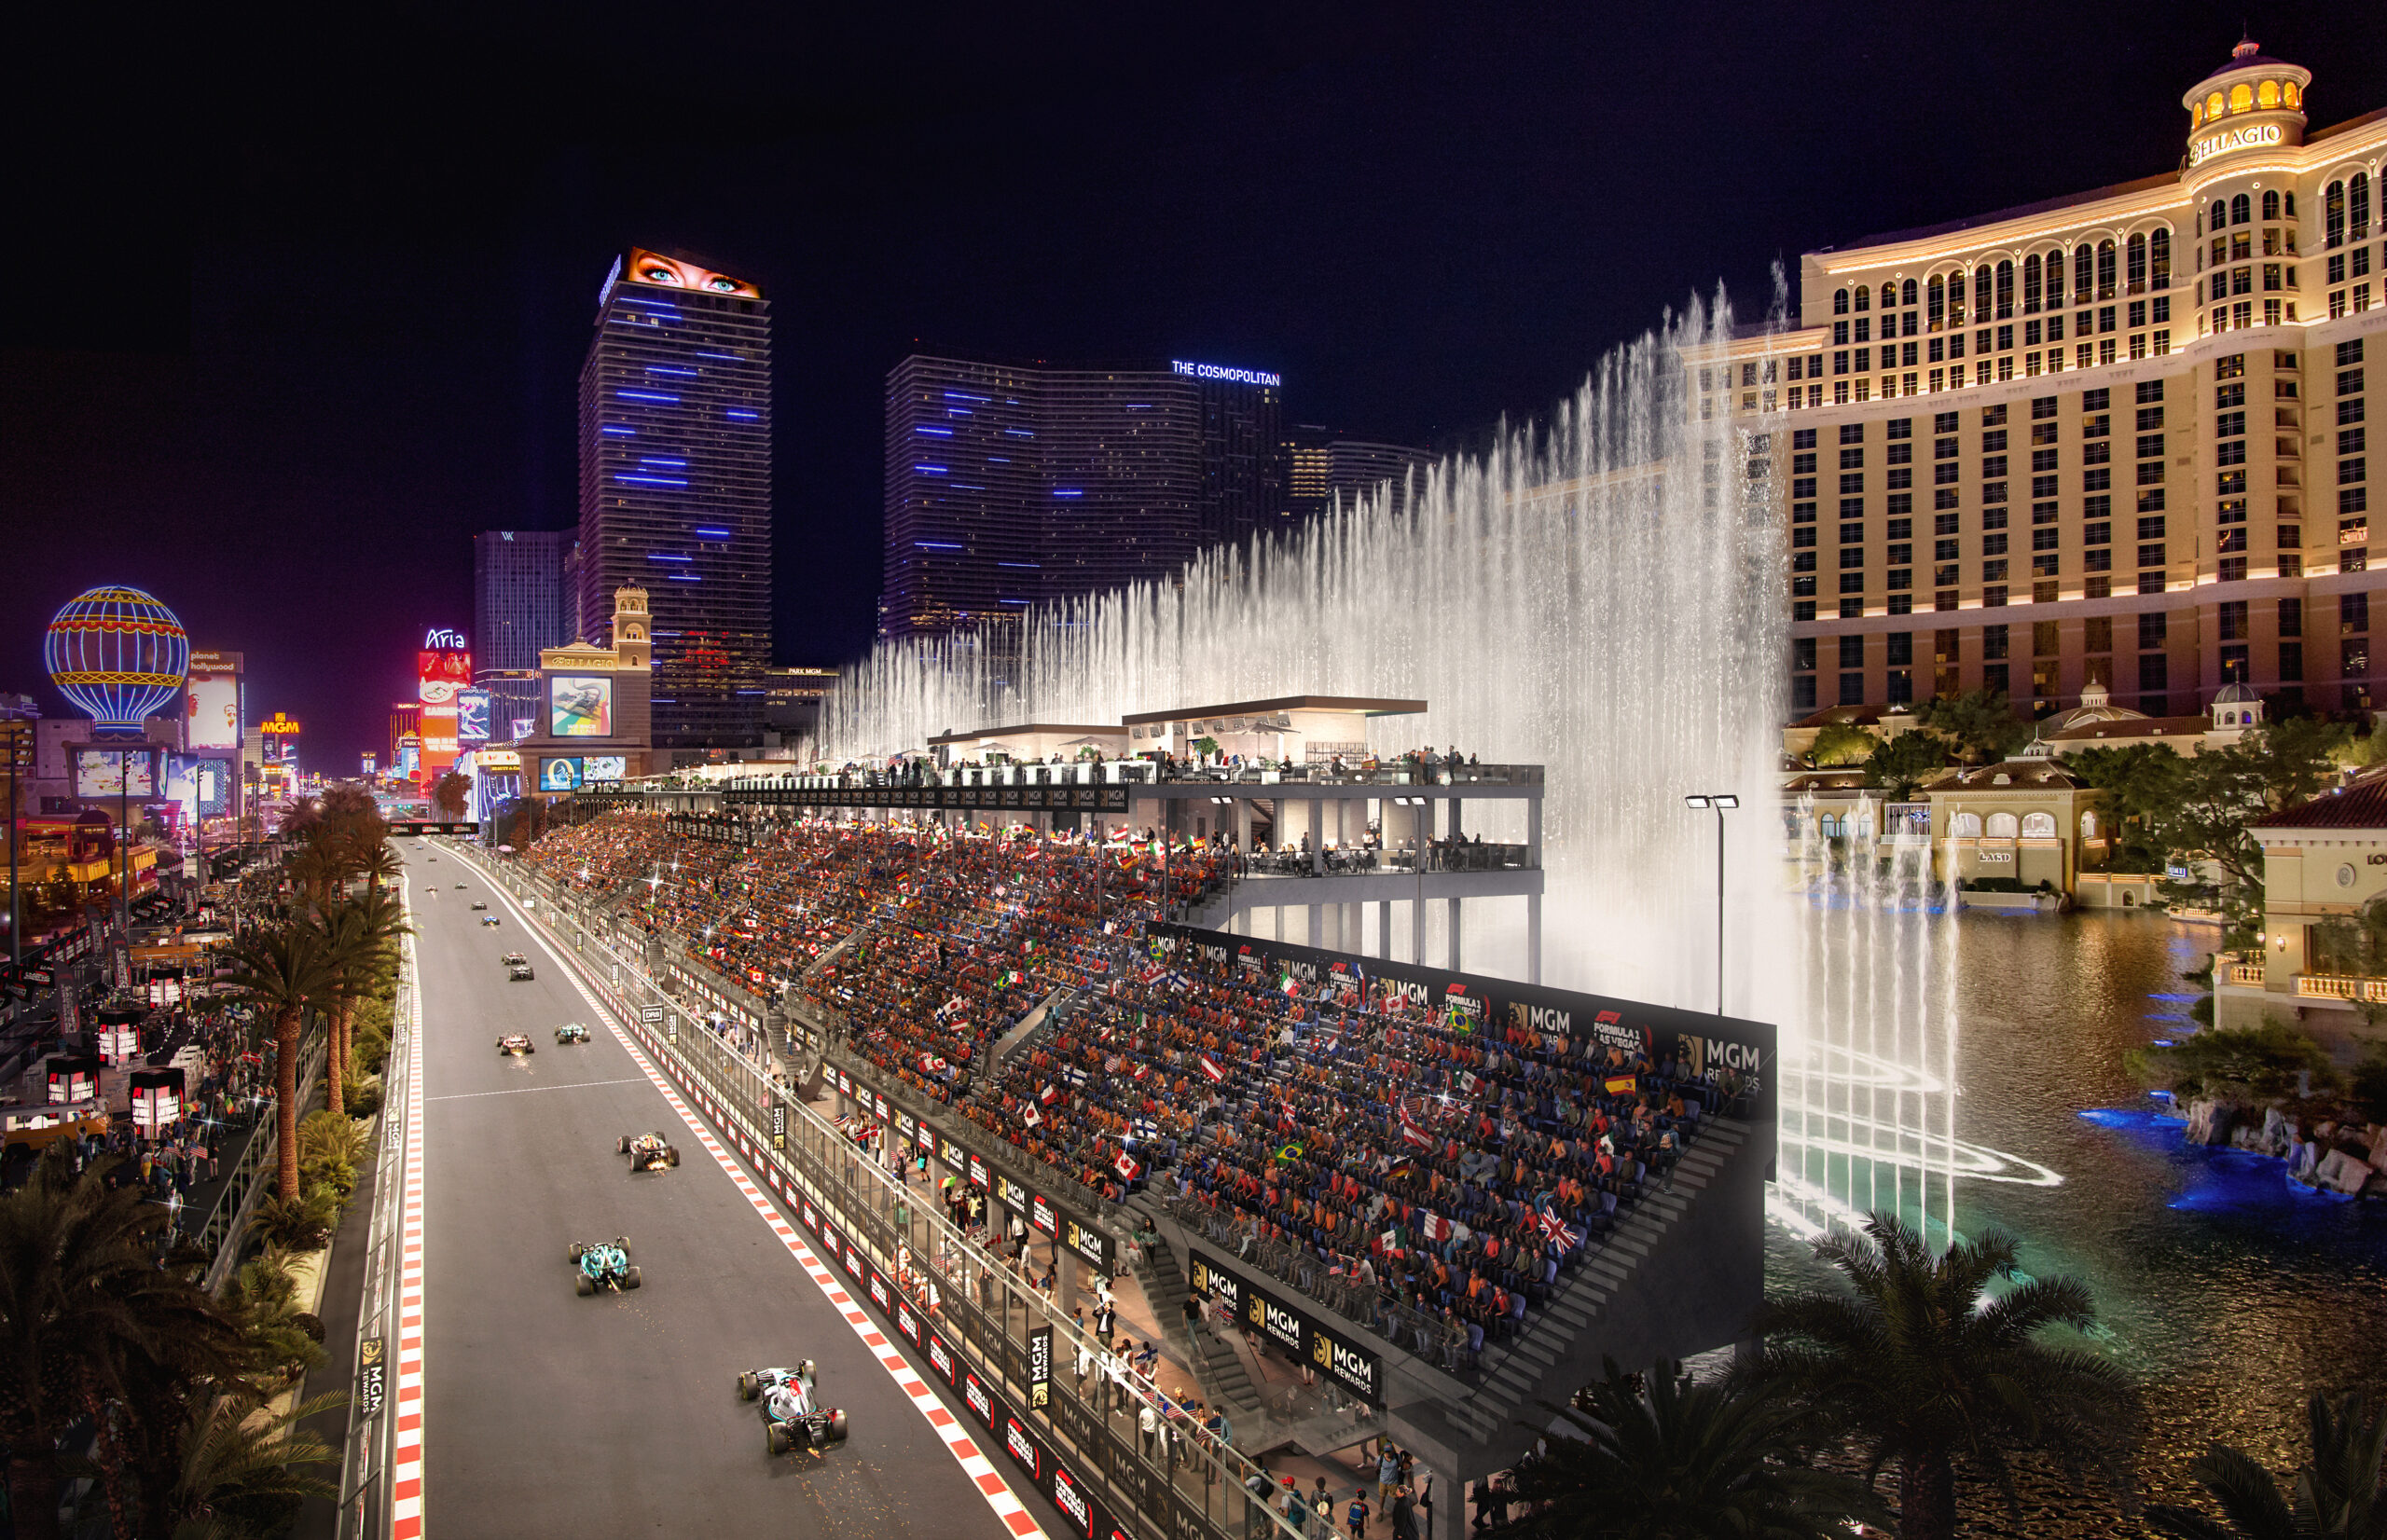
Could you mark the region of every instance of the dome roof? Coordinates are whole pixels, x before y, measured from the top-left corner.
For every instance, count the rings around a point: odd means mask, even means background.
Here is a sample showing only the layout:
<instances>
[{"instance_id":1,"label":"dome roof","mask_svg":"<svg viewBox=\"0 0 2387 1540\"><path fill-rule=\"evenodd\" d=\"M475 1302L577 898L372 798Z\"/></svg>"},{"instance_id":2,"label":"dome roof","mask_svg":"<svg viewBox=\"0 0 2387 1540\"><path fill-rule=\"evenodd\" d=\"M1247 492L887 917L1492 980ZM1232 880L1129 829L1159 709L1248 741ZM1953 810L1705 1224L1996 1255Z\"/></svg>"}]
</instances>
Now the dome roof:
<instances>
[{"instance_id":1,"label":"dome roof","mask_svg":"<svg viewBox=\"0 0 2387 1540\"><path fill-rule=\"evenodd\" d=\"M2243 38L2235 46L2231 59L2207 75L2206 80L2242 69L2259 68L2301 69L2288 62L2262 54L2258 44L2250 38Z\"/></svg>"},{"instance_id":2,"label":"dome roof","mask_svg":"<svg viewBox=\"0 0 2387 1540\"><path fill-rule=\"evenodd\" d=\"M2243 684L2233 681L2223 686L2214 696L2213 704L2216 706L2229 704L2248 704L2259 702L2259 696Z\"/></svg>"}]
</instances>

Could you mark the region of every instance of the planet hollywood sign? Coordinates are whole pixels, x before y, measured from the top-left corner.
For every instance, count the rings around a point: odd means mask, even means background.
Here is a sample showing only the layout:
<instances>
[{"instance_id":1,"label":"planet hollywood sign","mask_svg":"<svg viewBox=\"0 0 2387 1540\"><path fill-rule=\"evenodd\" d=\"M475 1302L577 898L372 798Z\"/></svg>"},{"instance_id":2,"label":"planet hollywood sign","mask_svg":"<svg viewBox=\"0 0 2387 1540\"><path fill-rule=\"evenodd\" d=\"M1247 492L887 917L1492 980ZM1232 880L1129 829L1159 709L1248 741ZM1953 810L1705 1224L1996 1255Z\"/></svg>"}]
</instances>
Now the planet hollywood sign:
<instances>
[{"instance_id":1,"label":"planet hollywood sign","mask_svg":"<svg viewBox=\"0 0 2387 1540\"><path fill-rule=\"evenodd\" d=\"M1255 974L1272 987L1289 980L1304 997L1367 1008L1435 1024L1464 1037L1481 1033L1497 1041L1514 1030L1566 1038L1661 1060L1674 1059L1690 1079L1719 1078L1727 1069L1740 1076L1760 1119L1774 1116L1773 1075L1777 1033L1770 1024L1331 952L1183 926L1155 923L1148 931L1152 960L1162 966L1234 967Z\"/></svg>"}]
</instances>

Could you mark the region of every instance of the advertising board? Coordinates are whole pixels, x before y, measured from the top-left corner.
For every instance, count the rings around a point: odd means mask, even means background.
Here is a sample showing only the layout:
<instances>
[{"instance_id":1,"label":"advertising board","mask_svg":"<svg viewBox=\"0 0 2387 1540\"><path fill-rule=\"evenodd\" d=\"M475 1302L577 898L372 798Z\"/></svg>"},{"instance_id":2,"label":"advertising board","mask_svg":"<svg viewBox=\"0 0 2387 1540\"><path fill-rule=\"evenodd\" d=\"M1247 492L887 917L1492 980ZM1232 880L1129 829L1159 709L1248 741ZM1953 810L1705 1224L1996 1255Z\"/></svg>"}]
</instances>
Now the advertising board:
<instances>
[{"instance_id":1,"label":"advertising board","mask_svg":"<svg viewBox=\"0 0 2387 1540\"><path fill-rule=\"evenodd\" d=\"M605 676L559 675L548 678L547 704L549 736L559 737L585 736L604 737L614 733L614 680Z\"/></svg>"},{"instance_id":2,"label":"advertising board","mask_svg":"<svg viewBox=\"0 0 2387 1540\"><path fill-rule=\"evenodd\" d=\"M491 698L486 691L476 688L459 690L456 699L456 736L461 743L475 744L488 741L491 736Z\"/></svg>"},{"instance_id":3,"label":"advertising board","mask_svg":"<svg viewBox=\"0 0 2387 1540\"><path fill-rule=\"evenodd\" d=\"M177 754L169 756L165 797L185 806L192 818L213 818L226 816L229 811L232 781L231 765L228 760Z\"/></svg>"},{"instance_id":4,"label":"advertising board","mask_svg":"<svg viewBox=\"0 0 2387 1540\"><path fill-rule=\"evenodd\" d=\"M538 776L538 789L543 791L570 791L579 790L583 777L583 760L576 758L545 758L540 761Z\"/></svg>"},{"instance_id":5,"label":"advertising board","mask_svg":"<svg viewBox=\"0 0 2387 1540\"><path fill-rule=\"evenodd\" d=\"M445 628L435 628L427 633L424 646L418 653L419 699L424 703L448 704L454 701L459 692L472 683L471 653L463 650L462 633Z\"/></svg>"},{"instance_id":6,"label":"advertising board","mask_svg":"<svg viewBox=\"0 0 2387 1540\"><path fill-rule=\"evenodd\" d=\"M583 784L605 781L618 781L627 775L627 755L590 755L584 758Z\"/></svg>"},{"instance_id":7,"label":"advertising board","mask_svg":"<svg viewBox=\"0 0 2387 1540\"><path fill-rule=\"evenodd\" d=\"M150 749L102 749L77 748L72 750L76 795L80 798L146 797L158 794L156 762L159 751Z\"/></svg>"},{"instance_id":8,"label":"advertising board","mask_svg":"<svg viewBox=\"0 0 2387 1540\"><path fill-rule=\"evenodd\" d=\"M189 749L237 750L242 742L238 673L201 673L194 665L186 684L186 744Z\"/></svg>"},{"instance_id":9,"label":"advertising board","mask_svg":"<svg viewBox=\"0 0 2387 1540\"><path fill-rule=\"evenodd\" d=\"M1381 1357L1357 1336L1289 1301L1284 1298L1196 1252L1187 1259L1191 1288L1208 1297L1221 1318L1231 1318L1279 1345L1285 1352L1373 1405L1383 1405Z\"/></svg>"}]
</instances>

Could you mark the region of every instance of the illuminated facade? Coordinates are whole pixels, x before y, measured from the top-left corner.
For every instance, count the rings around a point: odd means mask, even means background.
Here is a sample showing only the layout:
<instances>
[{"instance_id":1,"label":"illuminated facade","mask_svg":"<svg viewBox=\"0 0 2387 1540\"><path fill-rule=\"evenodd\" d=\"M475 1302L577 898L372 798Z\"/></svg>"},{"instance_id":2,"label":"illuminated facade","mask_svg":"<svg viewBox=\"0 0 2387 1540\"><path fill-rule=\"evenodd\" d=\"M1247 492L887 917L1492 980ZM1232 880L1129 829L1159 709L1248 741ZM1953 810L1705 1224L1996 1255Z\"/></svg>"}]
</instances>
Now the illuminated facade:
<instances>
[{"instance_id":1,"label":"illuminated facade","mask_svg":"<svg viewBox=\"0 0 2387 1540\"><path fill-rule=\"evenodd\" d=\"M889 374L886 416L886 538L880 606L883 636L930 635L1015 614L1035 603L1166 577L1205 544L1242 539L1271 519L1284 499L1280 378L1262 371L1177 362L1118 367L1029 365L914 354Z\"/></svg>"},{"instance_id":2,"label":"illuminated facade","mask_svg":"<svg viewBox=\"0 0 2387 1540\"><path fill-rule=\"evenodd\" d=\"M1322 426L1298 423L1288 433L1284 447L1287 474L1284 522L1303 520L1332 505L1338 497L1346 506L1385 488L1395 509L1405 511L1411 486L1420 486L1438 458L1428 451L1409 447L1356 439Z\"/></svg>"},{"instance_id":3,"label":"illuminated facade","mask_svg":"<svg viewBox=\"0 0 2387 1540\"><path fill-rule=\"evenodd\" d=\"M1772 476L1789 537L1793 708L1900 702L1991 687L2042 713L2074 703L2093 685L2152 717L2201 711L2226 683L2325 708L2368 709L2380 691L2369 641L2371 596L2387 579L2368 572L2367 404L2387 364L2377 186L2387 153L2387 110L2306 133L2307 69L2263 56L2251 42L2181 99L2189 116L2182 169L2137 182L1806 254L1798 327L1747 335L1690 364L1693 410L1745 422L1749 477Z\"/></svg>"},{"instance_id":4,"label":"illuminated facade","mask_svg":"<svg viewBox=\"0 0 2387 1540\"><path fill-rule=\"evenodd\" d=\"M771 400L768 303L755 286L689 261L634 249L608 278L581 381L579 420L581 512L577 574L579 624L609 614L615 589L642 585L652 596L654 617L653 741L664 749L756 746L761 742L761 677L771 650Z\"/></svg>"}]
</instances>

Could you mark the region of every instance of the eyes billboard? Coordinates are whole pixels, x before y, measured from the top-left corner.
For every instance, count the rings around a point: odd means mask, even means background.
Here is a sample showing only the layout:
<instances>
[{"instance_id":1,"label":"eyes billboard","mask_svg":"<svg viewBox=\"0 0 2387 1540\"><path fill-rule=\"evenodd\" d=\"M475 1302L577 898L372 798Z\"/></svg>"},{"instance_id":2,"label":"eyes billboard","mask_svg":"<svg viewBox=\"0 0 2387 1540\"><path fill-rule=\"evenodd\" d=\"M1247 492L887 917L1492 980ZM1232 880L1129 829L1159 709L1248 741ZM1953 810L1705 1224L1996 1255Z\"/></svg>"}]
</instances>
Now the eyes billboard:
<instances>
[{"instance_id":1,"label":"eyes billboard","mask_svg":"<svg viewBox=\"0 0 2387 1540\"><path fill-rule=\"evenodd\" d=\"M549 735L553 736L611 736L614 730L614 680L600 676L552 676L548 681Z\"/></svg>"}]
</instances>

